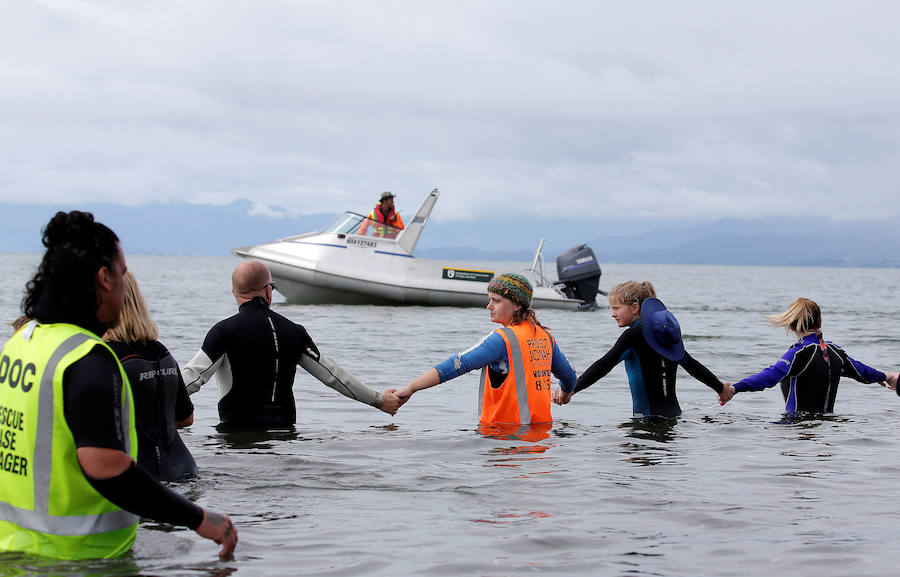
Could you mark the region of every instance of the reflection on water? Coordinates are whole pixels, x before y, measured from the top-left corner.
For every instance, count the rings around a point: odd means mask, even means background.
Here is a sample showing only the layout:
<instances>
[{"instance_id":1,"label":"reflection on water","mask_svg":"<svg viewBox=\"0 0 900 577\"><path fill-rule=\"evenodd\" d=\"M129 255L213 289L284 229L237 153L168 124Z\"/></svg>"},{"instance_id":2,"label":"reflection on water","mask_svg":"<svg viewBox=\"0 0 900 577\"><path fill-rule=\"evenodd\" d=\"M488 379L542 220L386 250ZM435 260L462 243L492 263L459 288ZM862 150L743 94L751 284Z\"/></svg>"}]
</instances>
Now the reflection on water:
<instances>
[{"instance_id":1,"label":"reflection on water","mask_svg":"<svg viewBox=\"0 0 900 577\"><path fill-rule=\"evenodd\" d=\"M851 422L847 417L831 413L826 414L818 413L798 412L800 413L787 413L783 414L780 420L774 422L774 424L780 424L795 425L810 428L814 428L819 426L824 422L836 422L838 423Z\"/></svg>"},{"instance_id":2,"label":"reflection on water","mask_svg":"<svg viewBox=\"0 0 900 577\"><path fill-rule=\"evenodd\" d=\"M280 429L256 430L220 424L215 427L219 434L210 437L214 443L226 449L243 450L272 450L275 442L293 441L301 438L295 427Z\"/></svg>"},{"instance_id":3,"label":"reflection on water","mask_svg":"<svg viewBox=\"0 0 900 577\"><path fill-rule=\"evenodd\" d=\"M24 577L34 575L40 575L46 577L91 577L130 576L139 575L140 571L131 553L116 559L68 561L55 559L19 553L0 553L0 577Z\"/></svg>"},{"instance_id":4,"label":"reflection on water","mask_svg":"<svg viewBox=\"0 0 900 577\"><path fill-rule=\"evenodd\" d=\"M553 423L546 423L525 425L515 424L488 424L480 423L478 429L478 433L487 438L518 441L535 442L549 438Z\"/></svg>"},{"instance_id":5,"label":"reflection on water","mask_svg":"<svg viewBox=\"0 0 900 577\"><path fill-rule=\"evenodd\" d=\"M518 523L524 521L530 521L537 519L550 518L551 514L545 511L522 511L514 509L501 512L494 513L493 517L489 518L474 518L471 522L501 525L506 525Z\"/></svg>"},{"instance_id":6,"label":"reflection on water","mask_svg":"<svg viewBox=\"0 0 900 577\"><path fill-rule=\"evenodd\" d=\"M663 443L672 441L675 437L675 429L678 423L678 419L673 419L658 417L643 418L634 418L627 422L621 424L617 427L627 431L625 436L635 438L655 441Z\"/></svg>"},{"instance_id":7,"label":"reflection on water","mask_svg":"<svg viewBox=\"0 0 900 577\"><path fill-rule=\"evenodd\" d=\"M617 427L626 431L625 437L646 441L665 444L675 439L675 430L678 420L659 417L634 418L627 422L621 424ZM675 454L671 448L663 446L656 446L644 443L630 442L620 443L620 449L626 456L623 461L645 466L657 465L662 463Z\"/></svg>"},{"instance_id":8,"label":"reflection on water","mask_svg":"<svg viewBox=\"0 0 900 577\"><path fill-rule=\"evenodd\" d=\"M494 439L506 441L523 441L529 443L534 443L549 438L552 423L526 425L512 424L479 424L478 433L488 439ZM543 455L553 444L529 444L527 445L499 446L490 450L488 455L500 455L504 457L490 460L488 466L497 467L520 467L524 462L549 458ZM548 473L551 471L531 471L526 477L531 475Z\"/></svg>"}]
</instances>

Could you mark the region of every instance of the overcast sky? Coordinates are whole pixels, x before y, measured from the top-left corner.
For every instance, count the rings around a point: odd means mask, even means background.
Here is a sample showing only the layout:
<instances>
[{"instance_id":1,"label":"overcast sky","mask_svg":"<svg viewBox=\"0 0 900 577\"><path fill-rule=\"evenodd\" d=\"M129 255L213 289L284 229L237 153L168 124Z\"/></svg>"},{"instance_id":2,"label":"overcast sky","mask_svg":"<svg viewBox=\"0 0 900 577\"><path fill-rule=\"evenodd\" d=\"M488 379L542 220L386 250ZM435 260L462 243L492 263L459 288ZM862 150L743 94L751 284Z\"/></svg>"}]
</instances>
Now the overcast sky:
<instances>
[{"instance_id":1,"label":"overcast sky","mask_svg":"<svg viewBox=\"0 0 900 577\"><path fill-rule=\"evenodd\" d=\"M242 198L303 213L369 210L381 191L391 190L407 216L434 186L443 192L434 216L442 220L508 215L620 218L692 218L750 217L801 213L855 219L896 217L900 176L900 2L684 2L386 1L336 2L196 1L108 2L0 0L0 203L112 202L130 205L181 200L219 204Z\"/></svg>"}]
</instances>

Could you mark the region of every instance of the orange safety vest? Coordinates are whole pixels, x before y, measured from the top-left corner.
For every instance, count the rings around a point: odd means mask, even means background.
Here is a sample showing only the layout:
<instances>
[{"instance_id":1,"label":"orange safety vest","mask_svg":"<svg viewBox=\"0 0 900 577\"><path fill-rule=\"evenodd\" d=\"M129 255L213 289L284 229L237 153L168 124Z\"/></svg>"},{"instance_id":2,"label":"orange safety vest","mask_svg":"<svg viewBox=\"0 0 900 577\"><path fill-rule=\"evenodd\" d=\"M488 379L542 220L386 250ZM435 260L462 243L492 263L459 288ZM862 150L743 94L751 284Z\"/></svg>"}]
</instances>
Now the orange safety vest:
<instances>
[{"instance_id":1,"label":"orange safety vest","mask_svg":"<svg viewBox=\"0 0 900 577\"><path fill-rule=\"evenodd\" d=\"M371 220L364 221L358 233L364 236L366 235L371 221L388 224L396 229L404 230L404 223L399 213L393 208L386 218L382 211L380 202L367 217ZM388 236L392 237L396 234L392 229L389 233L386 227L373 225L373 236L380 237Z\"/></svg>"},{"instance_id":2,"label":"orange safety vest","mask_svg":"<svg viewBox=\"0 0 900 577\"><path fill-rule=\"evenodd\" d=\"M532 326L528 321L495 330L506 342L509 372L504 380L496 389L490 380L488 366L482 369L479 393L480 423L505 423L528 424L553 422L550 411L551 401L551 372L553 340L549 333L541 327Z\"/></svg>"}]
</instances>

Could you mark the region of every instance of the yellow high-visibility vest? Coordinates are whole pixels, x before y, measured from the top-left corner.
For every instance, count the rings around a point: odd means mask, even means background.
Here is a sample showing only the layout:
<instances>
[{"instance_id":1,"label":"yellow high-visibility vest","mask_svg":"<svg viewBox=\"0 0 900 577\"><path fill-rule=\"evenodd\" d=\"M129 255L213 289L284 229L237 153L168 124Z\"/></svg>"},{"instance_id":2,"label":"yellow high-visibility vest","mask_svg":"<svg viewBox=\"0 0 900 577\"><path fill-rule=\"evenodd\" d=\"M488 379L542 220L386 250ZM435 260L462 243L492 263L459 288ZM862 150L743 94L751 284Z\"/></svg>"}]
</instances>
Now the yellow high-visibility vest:
<instances>
[{"instance_id":1,"label":"yellow high-visibility vest","mask_svg":"<svg viewBox=\"0 0 900 577\"><path fill-rule=\"evenodd\" d=\"M86 479L78 461L75 442L64 416L63 375L66 369L98 345L109 348L96 334L71 324L42 324L32 321L13 335L0 352L0 551L19 551L66 559L104 558L118 556L128 551L135 541L138 517L118 507L98 493ZM131 390L124 368L117 362L121 377L121 433L126 442L126 451L134 459L137 454L137 439Z\"/></svg>"}]
</instances>

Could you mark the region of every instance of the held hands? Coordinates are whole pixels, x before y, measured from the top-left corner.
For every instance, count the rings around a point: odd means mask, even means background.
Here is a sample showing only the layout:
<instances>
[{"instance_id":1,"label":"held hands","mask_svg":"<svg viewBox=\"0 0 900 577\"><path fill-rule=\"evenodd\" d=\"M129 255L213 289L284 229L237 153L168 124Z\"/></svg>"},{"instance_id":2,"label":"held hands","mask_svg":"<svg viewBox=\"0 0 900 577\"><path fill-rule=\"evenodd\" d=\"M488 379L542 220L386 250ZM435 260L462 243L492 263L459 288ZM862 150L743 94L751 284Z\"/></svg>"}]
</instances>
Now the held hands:
<instances>
[{"instance_id":1,"label":"held hands","mask_svg":"<svg viewBox=\"0 0 900 577\"><path fill-rule=\"evenodd\" d=\"M886 373L886 378L885 382L887 387L892 390L897 390L898 384L898 378L900 378L900 372L895 372L893 373Z\"/></svg>"},{"instance_id":2,"label":"held hands","mask_svg":"<svg viewBox=\"0 0 900 577\"><path fill-rule=\"evenodd\" d=\"M194 530L200 535L222 545L219 555L220 559L227 559L231 558L236 546L238 539L237 531L229 517L205 509L202 523Z\"/></svg>"},{"instance_id":3,"label":"held hands","mask_svg":"<svg viewBox=\"0 0 900 577\"><path fill-rule=\"evenodd\" d=\"M384 401L380 409L380 410L393 416L404 402L397 394L397 390L392 388L383 391Z\"/></svg>"},{"instance_id":4,"label":"held hands","mask_svg":"<svg viewBox=\"0 0 900 577\"><path fill-rule=\"evenodd\" d=\"M732 399L736 392L734 386L729 382L725 382L723 389L718 395L719 402L721 406L724 406L728 401Z\"/></svg>"},{"instance_id":5,"label":"held hands","mask_svg":"<svg viewBox=\"0 0 900 577\"><path fill-rule=\"evenodd\" d=\"M559 388L553 390L551 398L553 402L559 405L563 405L568 403L571 399L574 393L575 392L564 392Z\"/></svg>"},{"instance_id":6,"label":"held hands","mask_svg":"<svg viewBox=\"0 0 900 577\"><path fill-rule=\"evenodd\" d=\"M401 404L403 404L409 400L415 391L410 385L408 385L396 393L401 400Z\"/></svg>"}]
</instances>

